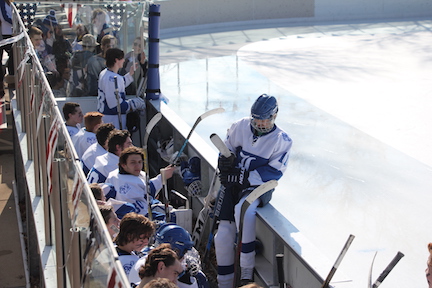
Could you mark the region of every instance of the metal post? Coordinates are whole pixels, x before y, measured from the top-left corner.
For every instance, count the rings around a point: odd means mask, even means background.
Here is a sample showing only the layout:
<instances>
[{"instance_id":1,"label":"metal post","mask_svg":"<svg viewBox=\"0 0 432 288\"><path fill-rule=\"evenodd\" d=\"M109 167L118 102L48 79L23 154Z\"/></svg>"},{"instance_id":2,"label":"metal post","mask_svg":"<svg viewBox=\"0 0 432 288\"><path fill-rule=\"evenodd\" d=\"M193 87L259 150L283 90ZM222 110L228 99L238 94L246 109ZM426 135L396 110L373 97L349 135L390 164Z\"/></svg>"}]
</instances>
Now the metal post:
<instances>
[{"instance_id":1,"label":"metal post","mask_svg":"<svg viewBox=\"0 0 432 288\"><path fill-rule=\"evenodd\" d=\"M48 194L48 175L46 161L47 157L46 152L48 132L50 127L50 116L45 114L42 118L42 121L39 133L40 137L39 138L40 151L42 184L42 195L44 206L44 216L45 238L45 242L48 247L53 245L52 237L51 220L51 207Z\"/></svg>"},{"instance_id":2,"label":"metal post","mask_svg":"<svg viewBox=\"0 0 432 288\"><path fill-rule=\"evenodd\" d=\"M155 100L159 98L161 92L160 89L159 61L159 45L160 15L160 4L151 4L149 8L149 36L148 40L149 44L148 75L148 80L146 94L146 98Z\"/></svg>"}]
</instances>

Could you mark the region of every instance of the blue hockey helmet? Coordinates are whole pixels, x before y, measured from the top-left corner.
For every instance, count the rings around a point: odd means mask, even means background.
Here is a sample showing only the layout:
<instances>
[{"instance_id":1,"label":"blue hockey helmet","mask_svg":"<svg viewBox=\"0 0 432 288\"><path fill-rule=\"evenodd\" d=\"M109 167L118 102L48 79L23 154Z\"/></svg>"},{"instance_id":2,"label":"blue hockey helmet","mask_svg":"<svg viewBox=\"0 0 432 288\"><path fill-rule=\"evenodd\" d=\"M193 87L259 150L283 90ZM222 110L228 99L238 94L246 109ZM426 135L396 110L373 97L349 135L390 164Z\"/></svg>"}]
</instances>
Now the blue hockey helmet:
<instances>
[{"instance_id":1,"label":"blue hockey helmet","mask_svg":"<svg viewBox=\"0 0 432 288\"><path fill-rule=\"evenodd\" d=\"M188 231L187 231L182 227L173 223L166 223L160 226L156 234L155 245L157 246L163 243L170 243L171 247L177 254L180 260L184 256L186 252L192 248L194 244Z\"/></svg>"},{"instance_id":2,"label":"blue hockey helmet","mask_svg":"<svg viewBox=\"0 0 432 288\"><path fill-rule=\"evenodd\" d=\"M270 96L266 94L261 94L252 106L251 111L251 124L254 129L260 133L267 133L271 131L274 127L274 123L278 110L278 106L276 98L274 96Z\"/></svg>"}]
</instances>

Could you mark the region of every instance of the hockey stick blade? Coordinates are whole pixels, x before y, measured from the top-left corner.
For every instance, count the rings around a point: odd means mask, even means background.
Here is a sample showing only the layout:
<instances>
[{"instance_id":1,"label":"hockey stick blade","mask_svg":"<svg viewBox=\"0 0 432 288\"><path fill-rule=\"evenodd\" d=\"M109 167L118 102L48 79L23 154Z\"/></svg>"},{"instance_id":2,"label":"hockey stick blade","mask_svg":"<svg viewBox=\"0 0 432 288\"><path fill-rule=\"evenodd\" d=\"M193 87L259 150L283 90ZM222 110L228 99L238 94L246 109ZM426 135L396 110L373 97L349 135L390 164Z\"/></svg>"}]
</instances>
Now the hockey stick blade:
<instances>
[{"instance_id":1,"label":"hockey stick blade","mask_svg":"<svg viewBox=\"0 0 432 288\"><path fill-rule=\"evenodd\" d=\"M233 288L240 287L240 259L242 238L243 230L243 222L246 211L253 202L257 200L260 196L273 189L278 185L278 180L271 180L264 183L254 189L246 198L241 207L241 212L240 216L236 250L234 268L234 277Z\"/></svg>"},{"instance_id":2,"label":"hockey stick blade","mask_svg":"<svg viewBox=\"0 0 432 288\"><path fill-rule=\"evenodd\" d=\"M219 113L221 113L225 111L225 109L220 107L221 108L216 108L208 111L199 116L196 120L190 131L185 140L181 148L172 162L172 163L176 163L177 159L180 157L188 142L193 132L197 126L201 121L209 116Z\"/></svg>"},{"instance_id":3,"label":"hockey stick blade","mask_svg":"<svg viewBox=\"0 0 432 288\"><path fill-rule=\"evenodd\" d=\"M144 139L143 144L144 142L144 147L142 148L146 149L149 136L151 132L157 123L161 120L162 116L163 115L159 112L153 116L151 120L147 123L145 131Z\"/></svg>"},{"instance_id":4,"label":"hockey stick blade","mask_svg":"<svg viewBox=\"0 0 432 288\"><path fill-rule=\"evenodd\" d=\"M373 285L372 284L372 288L376 288L380 286L383 281L388 275L399 261L400 261L403 256L404 258L404 254L399 251L397 254L385 269L377 279Z\"/></svg>"},{"instance_id":5,"label":"hockey stick blade","mask_svg":"<svg viewBox=\"0 0 432 288\"><path fill-rule=\"evenodd\" d=\"M213 133L212 135L211 133L210 139L215 146L220 152L223 156L227 158L230 157L231 153L231 152L219 136L215 133Z\"/></svg>"},{"instance_id":6,"label":"hockey stick blade","mask_svg":"<svg viewBox=\"0 0 432 288\"><path fill-rule=\"evenodd\" d=\"M331 269L327 277L322 286L322 288L326 288L329 287L329 284L339 266L347 251L355 237L354 235L350 235L347 240L344 246L335 263Z\"/></svg>"}]
</instances>

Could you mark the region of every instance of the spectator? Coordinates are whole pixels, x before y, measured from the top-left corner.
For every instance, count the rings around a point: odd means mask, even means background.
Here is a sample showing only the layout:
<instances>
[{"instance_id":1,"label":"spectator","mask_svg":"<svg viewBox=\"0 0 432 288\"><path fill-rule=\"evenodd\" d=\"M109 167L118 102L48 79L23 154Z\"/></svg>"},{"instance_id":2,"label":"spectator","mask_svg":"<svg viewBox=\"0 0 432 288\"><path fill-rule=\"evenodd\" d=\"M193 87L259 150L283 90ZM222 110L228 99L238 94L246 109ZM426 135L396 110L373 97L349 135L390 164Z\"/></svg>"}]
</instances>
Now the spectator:
<instances>
[{"instance_id":1,"label":"spectator","mask_svg":"<svg viewBox=\"0 0 432 288\"><path fill-rule=\"evenodd\" d=\"M427 264L426 274L426 278L428 283L428 287L431 288L432 288L432 273L431 275L432 269L432 243L429 243L428 246L428 250L429 254Z\"/></svg>"},{"instance_id":2,"label":"spectator","mask_svg":"<svg viewBox=\"0 0 432 288\"><path fill-rule=\"evenodd\" d=\"M83 36L90 33L89 32L88 29L82 24L78 24L75 29L76 33L76 36L72 43L72 52L79 51L83 50L82 44Z\"/></svg>"},{"instance_id":3,"label":"spectator","mask_svg":"<svg viewBox=\"0 0 432 288\"><path fill-rule=\"evenodd\" d=\"M0 0L0 11L1 9L0 17L1 29L3 39L7 39L12 37L12 15L11 0ZM12 47L12 43L4 46L0 47L0 55L3 55L3 51L6 51L9 57L7 61L7 65L9 76L13 76L14 74L13 52ZM5 71L2 69L0 69L0 99L4 94L4 85L3 80L4 82Z\"/></svg>"},{"instance_id":4,"label":"spectator","mask_svg":"<svg viewBox=\"0 0 432 288\"><path fill-rule=\"evenodd\" d=\"M54 97L58 98L59 97L66 97L65 90L63 89L63 85L64 83L62 78L60 74L56 71L50 72L52 71L49 71L45 73L45 74L50 85L52 91L54 95Z\"/></svg>"},{"instance_id":5,"label":"spectator","mask_svg":"<svg viewBox=\"0 0 432 288\"><path fill-rule=\"evenodd\" d=\"M58 67L67 67L70 59L72 55L72 47L70 43L64 36L63 29L58 25L57 24L54 28L54 37L55 39L53 43L52 49L52 53L55 57L56 65Z\"/></svg>"},{"instance_id":6,"label":"spectator","mask_svg":"<svg viewBox=\"0 0 432 288\"><path fill-rule=\"evenodd\" d=\"M144 50L146 46L142 47L146 43L144 39L141 40L141 37L136 37L133 43L132 51L125 55L125 61L123 66L120 70L119 75L125 75L129 71L131 66L138 64L133 76L134 80L130 85L126 87L126 95L136 95L137 93L136 89L140 86L141 81L145 80L147 73L147 61L146 56Z\"/></svg>"},{"instance_id":7,"label":"spectator","mask_svg":"<svg viewBox=\"0 0 432 288\"><path fill-rule=\"evenodd\" d=\"M87 94L90 96L98 96L98 81L100 72L106 68L105 55L106 51L111 48L115 48L117 45L117 39L111 35L107 35L102 38L102 40L97 42L101 43L101 51L100 53L89 58L86 68L87 74L86 78L87 80Z\"/></svg>"},{"instance_id":8,"label":"spectator","mask_svg":"<svg viewBox=\"0 0 432 288\"><path fill-rule=\"evenodd\" d=\"M107 13L102 9L98 8L94 10L93 11L92 16L91 18L93 26L93 31L96 36L97 34L96 41L101 43L104 36L109 35L116 36L116 32L114 28L109 23L109 17Z\"/></svg>"},{"instance_id":9,"label":"spectator","mask_svg":"<svg viewBox=\"0 0 432 288\"><path fill-rule=\"evenodd\" d=\"M73 72L72 83L71 96L79 97L80 96L84 96L88 94L87 90L86 73L86 66L89 61L89 59L95 55L95 47L100 44L97 43L93 35L87 34L82 37L82 40L78 44L82 47L82 51L75 51L71 59L72 66Z\"/></svg>"}]
</instances>

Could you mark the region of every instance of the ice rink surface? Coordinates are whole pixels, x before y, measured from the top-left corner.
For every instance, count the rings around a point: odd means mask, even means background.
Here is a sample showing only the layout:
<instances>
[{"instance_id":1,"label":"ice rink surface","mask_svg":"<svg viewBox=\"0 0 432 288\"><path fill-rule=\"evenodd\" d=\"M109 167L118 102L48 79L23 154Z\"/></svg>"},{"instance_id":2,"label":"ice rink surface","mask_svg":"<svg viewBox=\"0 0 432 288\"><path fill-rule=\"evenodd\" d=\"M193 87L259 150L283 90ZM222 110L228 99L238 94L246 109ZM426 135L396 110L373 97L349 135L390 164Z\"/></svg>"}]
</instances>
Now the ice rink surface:
<instances>
[{"instance_id":1,"label":"ice rink surface","mask_svg":"<svg viewBox=\"0 0 432 288\"><path fill-rule=\"evenodd\" d=\"M416 288L427 287L425 271L428 254L426 245L432 241L432 130L430 126L432 122L432 20L396 21L293 27L241 27L235 31L215 32L210 31L179 37L161 38L161 90L169 100L169 106L192 126L198 116L209 109L223 106L225 113L202 121L196 130L205 140L213 131L223 136L232 122L249 114L252 103L263 92L277 97L280 111L275 123L288 132L294 143L288 169L275 192L271 204L296 226L331 262L335 260L350 233L357 236L340 267L355 287L366 287L372 258L377 250L372 279L376 279L399 250L406 254L380 287L402 288Z\"/></svg>"}]
</instances>

